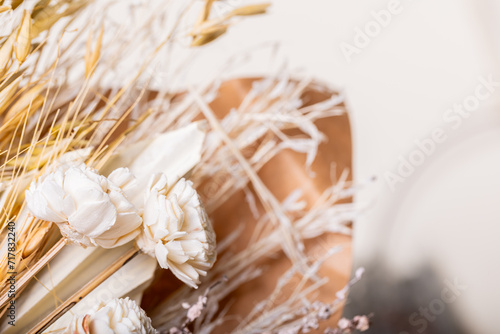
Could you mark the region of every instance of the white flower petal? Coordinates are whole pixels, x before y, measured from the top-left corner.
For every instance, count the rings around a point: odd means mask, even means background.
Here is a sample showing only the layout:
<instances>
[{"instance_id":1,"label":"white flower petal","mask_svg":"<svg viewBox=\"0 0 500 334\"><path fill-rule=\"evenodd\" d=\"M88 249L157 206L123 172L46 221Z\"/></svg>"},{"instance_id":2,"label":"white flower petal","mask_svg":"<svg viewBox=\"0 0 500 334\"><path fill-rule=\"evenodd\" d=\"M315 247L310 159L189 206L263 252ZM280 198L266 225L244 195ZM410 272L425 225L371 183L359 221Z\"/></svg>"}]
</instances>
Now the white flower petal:
<instances>
[{"instance_id":1,"label":"white flower petal","mask_svg":"<svg viewBox=\"0 0 500 334\"><path fill-rule=\"evenodd\" d=\"M161 268L167 269L168 267L167 259L168 257L168 249L165 247L164 246L160 240L156 245L155 248L155 254L159 264Z\"/></svg>"},{"instance_id":2,"label":"white flower petal","mask_svg":"<svg viewBox=\"0 0 500 334\"><path fill-rule=\"evenodd\" d=\"M142 219L137 213L133 212L124 212L122 213L118 213L116 220L115 228L108 230L100 235L99 234L99 239L104 238L102 239L118 238L124 235L130 231L135 231L139 232L138 229L142 223Z\"/></svg>"},{"instance_id":3,"label":"white flower petal","mask_svg":"<svg viewBox=\"0 0 500 334\"><path fill-rule=\"evenodd\" d=\"M132 198L135 194L135 193L139 191L138 187L138 183L136 177L130 172L128 168L118 168L111 173L108 177L108 180L121 189L124 193L127 198Z\"/></svg>"},{"instance_id":4,"label":"white flower petal","mask_svg":"<svg viewBox=\"0 0 500 334\"><path fill-rule=\"evenodd\" d=\"M116 208L113 205L109 199L98 202L85 202L78 206L78 210L72 215L68 217L68 223L75 228L76 231L91 238L95 238L107 231L115 225L117 216Z\"/></svg>"},{"instance_id":5,"label":"white flower petal","mask_svg":"<svg viewBox=\"0 0 500 334\"><path fill-rule=\"evenodd\" d=\"M32 191L28 190L26 193L26 197L28 208L32 214L40 219L57 223L65 222L66 217L58 212L54 211L50 208L47 200L41 191Z\"/></svg>"},{"instance_id":6,"label":"white flower petal","mask_svg":"<svg viewBox=\"0 0 500 334\"><path fill-rule=\"evenodd\" d=\"M75 203L83 203L89 201L100 201L106 198L107 184L103 177L92 171L88 168L83 166L83 168L72 167L67 170L64 175L64 184L63 186L66 193L73 198Z\"/></svg>"},{"instance_id":7,"label":"white flower petal","mask_svg":"<svg viewBox=\"0 0 500 334\"><path fill-rule=\"evenodd\" d=\"M184 264L170 263L169 267L173 274L183 282L188 285L194 288L197 288L197 285L200 283L199 278L199 273L195 270L193 266L185 263Z\"/></svg>"}]
</instances>

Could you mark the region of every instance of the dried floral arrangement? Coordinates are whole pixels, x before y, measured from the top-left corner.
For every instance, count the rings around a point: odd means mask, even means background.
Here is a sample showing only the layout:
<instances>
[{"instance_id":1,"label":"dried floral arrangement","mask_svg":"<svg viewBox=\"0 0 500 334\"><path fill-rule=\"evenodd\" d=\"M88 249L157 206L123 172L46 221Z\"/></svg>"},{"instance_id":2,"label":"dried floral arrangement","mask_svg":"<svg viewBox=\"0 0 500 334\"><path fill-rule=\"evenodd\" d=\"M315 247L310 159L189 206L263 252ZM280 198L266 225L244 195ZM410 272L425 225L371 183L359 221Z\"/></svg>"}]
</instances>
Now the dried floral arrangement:
<instances>
[{"instance_id":1,"label":"dried floral arrangement","mask_svg":"<svg viewBox=\"0 0 500 334\"><path fill-rule=\"evenodd\" d=\"M327 333L347 333L368 328L368 317L337 321L348 287L360 278L361 270L349 284L345 278L335 284L347 285L334 294L321 294L331 290L331 272L323 272L324 266L350 242L350 224L357 211L351 200L353 190L350 180L350 132L342 96L307 78L293 81L285 69L263 78L224 81L224 72L192 88L180 85L191 55L204 56L199 48L220 37L241 18L265 13L269 4L236 5L230 2L222 13L212 10L225 1L151 1L145 6L132 1L0 0L0 158L1 254L0 332L11 333L302 333L318 330ZM116 8L127 9L134 22L126 24L116 21ZM321 148L326 139L330 140L334 153ZM293 174L284 169L292 164L301 168ZM177 56L186 51L189 57Z\"/></svg>"}]
</instances>

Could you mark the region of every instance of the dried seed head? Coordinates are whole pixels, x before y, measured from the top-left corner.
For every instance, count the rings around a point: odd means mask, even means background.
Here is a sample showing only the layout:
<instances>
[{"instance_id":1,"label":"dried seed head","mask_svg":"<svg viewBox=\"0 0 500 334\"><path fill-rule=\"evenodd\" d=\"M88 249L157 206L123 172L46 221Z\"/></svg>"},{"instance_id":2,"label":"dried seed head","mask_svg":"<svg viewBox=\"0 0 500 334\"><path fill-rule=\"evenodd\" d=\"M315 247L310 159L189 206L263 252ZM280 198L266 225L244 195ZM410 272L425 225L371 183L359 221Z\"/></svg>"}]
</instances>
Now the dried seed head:
<instances>
[{"instance_id":1,"label":"dried seed head","mask_svg":"<svg viewBox=\"0 0 500 334\"><path fill-rule=\"evenodd\" d=\"M92 31L89 35L87 42L85 58L85 78L89 78L93 73L95 69L98 60L100 56L103 35L105 27L101 26L100 32L96 42L94 50L92 50L92 46L93 36Z\"/></svg>"},{"instance_id":2,"label":"dried seed head","mask_svg":"<svg viewBox=\"0 0 500 334\"><path fill-rule=\"evenodd\" d=\"M37 36L42 32L49 29L57 22L62 18L70 15L74 13L86 5L88 2L84 0L76 0L69 2L61 2L57 3L52 6L45 6L42 2L39 7L35 9L37 15L32 17L34 20L32 28L32 33L31 38L33 39Z\"/></svg>"},{"instance_id":3,"label":"dried seed head","mask_svg":"<svg viewBox=\"0 0 500 334\"><path fill-rule=\"evenodd\" d=\"M192 42L191 41L191 46L201 46L209 43L216 39L222 35L227 31L229 25L218 25L220 26L215 26L208 28L201 33L201 34L194 36Z\"/></svg>"},{"instance_id":4,"label":"dried seed head","mask_svg":"<svg viewBox=\"0 0 500 334\"><path fill-rule=\"evenodd\" d=\"M40 244L44 239L49 229L47 228L41 228L30 238L25 248L24 249L22 254L23 258L26 258L39 248Z\"/></svg>"},{"instance_id":5,"label":"dried seed head","mask_svg":"<svg viewBox=\"0 0 500 334\"><path fill-rule=\"evenodd\" d=\"M213 41L225 33L229 26L229 20L235 16L248 16L261 14L265 13L270 5L269 3L250 5L238 8L219 18L209 19L211 7L214 1L212 0L206 0L203 10L198 20L189 34L193 39L190 46L201 46Z\"/></svg>"},{"instance_id":6,"label":"dried seed head","mask_svg":"<svg viewBox=\"0 0 500 334\"><path fill-rule=\"evenodd\" d=\"M15 36L16 35L12 34L11 35L5 42L0 49L0 76L6 70L9 65L12 58L13 44L14 44Z\"/></svg>"},{"instance_id":7,"label":"dried seed head","mask_svg":"<svg viewBox=\"0 0 500 334\"><path fill-rule=\"evenodd\" d=\"M20 62L18 63L23 63L28 55L30 51L31 47L31 17L28 11L25 10L23 16L22 22L20 26L16 37L15 51L16 59Z\"/></svg>"},{"instance_id":8,"label":"dried seed head","mask_svg":"<svg viewBox=\"0 0 500 334\"><path fill-rule=\"evenodd\" d=\"M244 6L233 10L229 15L230 16L244 16L257 15L266 13L267 9L270 5L270 3L262 3L264 4L259 4Z\"/></svg>"},{"instance_id":9,"label":"dried seed head","mask_svg":"<svg viewBox=\"0 0 500 334\"><path fill-rule=\"evenodd\" d=\"M21 96L14 104L7 113L5 117L5 122L15 117L20 114L23 114L26 109L30 107L30 112L34 112L43 104L44 100L43 96L39 95L45 86L44 84L39 84L34 86L29 90L24 92Z\"/></svg>"},{"instance_id":10,"label":"dried seed head","mask_svg":"<svg viewBox=\"0 0 500 334\"><path fill-rule=\"evenodd\" d=\"M39 0L33 8L32 12L31 13L32 18L34 19L49 7L50 1L51 0Z\"/></svg>"},{"instance_id":11,"label":"dried seed head","mask_svg":"<svg viewBox=\"0 0 500 334\"><path fill-rule=\"evenodd\" d=\"M17 90L20 82L23 76L19 76L18 78L14 80L8 85L2 89L0 91L0 115L4 109L8 106L10 100Z\"/></svg>"}]
</instances>

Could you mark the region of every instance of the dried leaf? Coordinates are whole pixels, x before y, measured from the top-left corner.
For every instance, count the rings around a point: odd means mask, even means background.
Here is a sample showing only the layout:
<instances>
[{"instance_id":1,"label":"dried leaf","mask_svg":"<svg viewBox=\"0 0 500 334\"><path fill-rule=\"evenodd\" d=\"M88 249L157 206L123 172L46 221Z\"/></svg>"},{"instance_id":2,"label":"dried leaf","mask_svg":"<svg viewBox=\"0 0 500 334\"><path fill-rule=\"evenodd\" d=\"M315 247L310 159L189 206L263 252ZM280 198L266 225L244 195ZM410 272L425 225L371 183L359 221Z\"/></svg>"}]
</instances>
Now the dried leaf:
<instances>
[{"instance_id":1,"label":"dried leaf","mask_svg":"<svg viewBox=\"0 0 500 334\"><path fill-rule=\"evenodd\" d=\"M28 11L25 10L23 16L22 22L17 34L15 47L15 51L16 59L20 62L18 63L23 63L28 55L30 51L31 47L31 17Z\"/></svg>"},{"instance_id":2,"label":"dried leaf","mask_svg":"<svg viewBox=\"0 0 500 334\"><path fill-rule=\"evenodd\" d=\"M9 6L0 6L0 13L10 10L12 8Z\"/></svg>"}]
</instances>

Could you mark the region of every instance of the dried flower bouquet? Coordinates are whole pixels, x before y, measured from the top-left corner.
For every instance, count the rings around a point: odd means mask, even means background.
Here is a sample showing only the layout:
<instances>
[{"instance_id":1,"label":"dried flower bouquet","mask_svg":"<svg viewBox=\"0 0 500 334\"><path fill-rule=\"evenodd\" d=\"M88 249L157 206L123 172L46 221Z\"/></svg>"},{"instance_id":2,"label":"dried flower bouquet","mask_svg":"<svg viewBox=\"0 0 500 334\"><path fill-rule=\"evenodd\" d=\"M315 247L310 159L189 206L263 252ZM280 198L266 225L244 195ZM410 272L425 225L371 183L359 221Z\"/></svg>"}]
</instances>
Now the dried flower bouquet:
<instances>
[{"instance_id":1,"label":"dried flower bouquet","mask_svg":"<svg viewBox=\"0 0 500 334\"><path fill-rule=\"evenodd\" d=\"M220 1L151 2L145 7L128 0L118 3L107 1L0 1L0 20L4 21L0 49L0 204L2 208L1 289L1 331L7 333L206 333L215 332L256 333L298 333L320 328L319 321L334 326L345 297L349 269L350 223L357 211L351 201L350 169L351 157L349 123L341 96L308 79L292 80L284 69L264 78L223 82L224 72L192 88L178 84L186 64L175 60L178 51L202 46L223 35L241 17L265 13L269 4L242 5L214 14L213 9ZM117 24L112 18L116 7L131 9L132 24ZM167 84L158 73L167 74ZM165 57L175 64L165 65Z\"/></svg>"}]
</instances>

